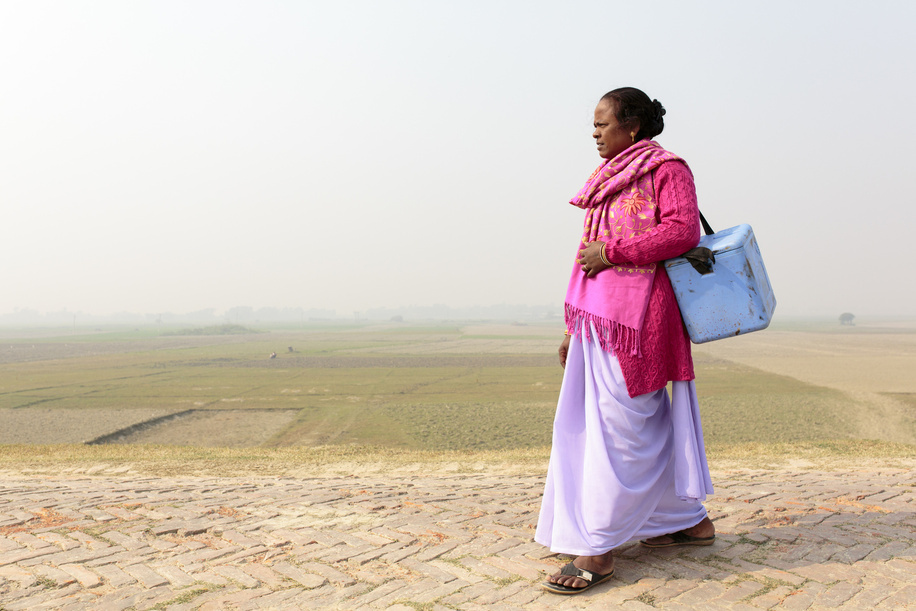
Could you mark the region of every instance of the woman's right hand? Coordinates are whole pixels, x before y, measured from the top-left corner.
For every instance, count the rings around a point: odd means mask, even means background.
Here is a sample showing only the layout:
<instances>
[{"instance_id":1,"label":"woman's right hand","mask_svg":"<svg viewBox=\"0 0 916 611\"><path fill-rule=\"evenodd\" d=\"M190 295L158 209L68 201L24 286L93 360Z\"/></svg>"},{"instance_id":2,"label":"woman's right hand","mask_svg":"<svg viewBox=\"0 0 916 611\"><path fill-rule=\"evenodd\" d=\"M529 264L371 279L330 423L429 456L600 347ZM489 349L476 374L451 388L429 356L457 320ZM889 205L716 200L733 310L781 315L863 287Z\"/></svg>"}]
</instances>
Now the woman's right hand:
<instances>
[{"instance_id":1,"label":"woman's right hand","mask_svg":"<svg viewBox=\"0 0 916 611\"><path fill-rule=\"evenodd\" d=\"M561 367L565 368L570 341L571 337L570 335L566 335L558 350Z\"/></svg>"}]
</instances>

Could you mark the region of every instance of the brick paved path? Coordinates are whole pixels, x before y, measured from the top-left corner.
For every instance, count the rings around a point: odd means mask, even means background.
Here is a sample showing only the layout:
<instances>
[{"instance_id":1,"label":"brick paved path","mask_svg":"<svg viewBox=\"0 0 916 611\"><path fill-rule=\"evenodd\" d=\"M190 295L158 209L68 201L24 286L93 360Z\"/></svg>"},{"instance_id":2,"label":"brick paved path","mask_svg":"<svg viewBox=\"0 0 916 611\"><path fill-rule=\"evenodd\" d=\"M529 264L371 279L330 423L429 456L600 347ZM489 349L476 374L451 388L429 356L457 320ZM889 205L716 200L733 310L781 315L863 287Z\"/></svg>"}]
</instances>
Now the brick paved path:
<instances>
[{"instance_id":1,"label":"brick paved path","mask_svg":"<svg viewBox=\"0 0 916 611\"><path fill-rule=\"evenodd\" d=\"M363 609L604 609L822 609L916 608L916 473L889 469L835 472L714 471L717 494L707 503L720 535L714 547L649 550L632 544L619 550L616 578L583 595L562 597L543 592L536 586L544 574L566 561L532 542L543 478L539 476L456 475L295 479L269 478L142 478L123 474L32 479L19 475L0 475L0 609Z\"/></svg>"}]
</instances>

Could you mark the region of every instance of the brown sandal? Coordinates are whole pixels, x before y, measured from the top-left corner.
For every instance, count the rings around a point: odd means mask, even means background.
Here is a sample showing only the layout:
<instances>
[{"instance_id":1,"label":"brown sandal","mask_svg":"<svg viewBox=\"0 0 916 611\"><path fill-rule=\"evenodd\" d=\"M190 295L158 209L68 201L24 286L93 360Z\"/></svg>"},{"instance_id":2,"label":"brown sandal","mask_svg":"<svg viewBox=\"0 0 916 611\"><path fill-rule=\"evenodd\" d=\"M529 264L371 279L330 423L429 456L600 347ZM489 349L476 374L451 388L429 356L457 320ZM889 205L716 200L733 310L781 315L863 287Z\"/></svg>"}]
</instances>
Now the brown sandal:
<instances>
[{"instance_id":1,"label":"brown sandal","mask_svg":"<svg viewBox=\"0 0 916 611\"><path fill-rule=\"evenodd\" d=\"M641 545L651 548L661 548L677 546L705 546L712 545L715 540L715 535L708 537L694 537L685 533L683 530L666 535L660 535L672 538L670 542L660 543L650 543L648 539L639 541Z\"/></svg>"}]
</instances>

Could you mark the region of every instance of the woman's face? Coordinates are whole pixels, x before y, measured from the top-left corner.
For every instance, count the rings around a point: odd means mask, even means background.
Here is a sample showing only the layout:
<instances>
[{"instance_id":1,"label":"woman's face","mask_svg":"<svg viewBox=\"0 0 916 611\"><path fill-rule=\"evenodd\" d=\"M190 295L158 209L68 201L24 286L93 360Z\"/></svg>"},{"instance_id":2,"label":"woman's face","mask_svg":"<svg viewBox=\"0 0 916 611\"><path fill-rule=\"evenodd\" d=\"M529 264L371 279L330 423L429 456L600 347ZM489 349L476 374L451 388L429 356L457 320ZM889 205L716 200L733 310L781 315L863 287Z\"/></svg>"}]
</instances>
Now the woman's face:
<instances>
[{"instance_id":1,"label":"woman's face","mask_svg":"<svg viewBox=\"0 0 916 611\"><path fill-rule=\"evenodd\" d=\"M621 128L615 117L615 109L613 103L607 100L602 100L595 109L594 118L595 131L593 133L596 142L599 155L605 159L611 159L634 143L628 129Z\"/></svg>"}]
</instances>

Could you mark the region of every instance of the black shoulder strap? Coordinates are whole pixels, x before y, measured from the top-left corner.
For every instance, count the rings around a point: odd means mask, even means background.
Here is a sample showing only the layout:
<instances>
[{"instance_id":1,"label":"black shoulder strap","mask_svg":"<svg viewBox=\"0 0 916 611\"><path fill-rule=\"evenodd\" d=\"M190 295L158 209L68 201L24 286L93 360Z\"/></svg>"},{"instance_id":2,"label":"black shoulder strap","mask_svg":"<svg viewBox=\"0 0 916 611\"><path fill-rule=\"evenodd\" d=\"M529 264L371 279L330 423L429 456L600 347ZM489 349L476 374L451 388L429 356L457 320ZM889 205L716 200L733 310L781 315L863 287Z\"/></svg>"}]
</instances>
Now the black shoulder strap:
<instances>
[{"instance_id":1,"label":"black shoulder strap","mask_svg":"<svg viewBox=\"0 0 916 611\"><path fill-rule=\"evenodd\" d=\"M714 232L700 210L700 220L703 228L706 235L710 235L714 233Z\"/></svg>"}]
</instances>

